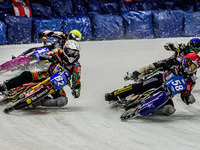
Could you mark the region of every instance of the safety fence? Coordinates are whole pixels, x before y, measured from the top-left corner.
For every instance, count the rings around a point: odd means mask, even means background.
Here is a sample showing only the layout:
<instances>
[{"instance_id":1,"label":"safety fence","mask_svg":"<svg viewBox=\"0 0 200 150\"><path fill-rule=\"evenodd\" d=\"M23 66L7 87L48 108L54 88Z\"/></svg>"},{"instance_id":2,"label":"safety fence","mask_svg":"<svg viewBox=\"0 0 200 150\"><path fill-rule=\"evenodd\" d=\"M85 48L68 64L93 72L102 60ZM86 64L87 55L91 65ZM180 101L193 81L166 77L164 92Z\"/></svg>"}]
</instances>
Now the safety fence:
<instances>
[{"instance_id":1,"label":"safety fence","mask_svg":"<svg viewBox=\"0 0 200 150\"><path fill-rule=\"evenodd\" d=\"M67 33L73 29L79 30L83 36L83 40L105 40L128 39L155 38L182 37L195 36L199 36L200 32L200 11L198 10L200 2L192 1L188 1L189 5L178 5L180 1L168 1L164 3L163 1L143 1L127 3L123 1L117 1L101 2L94 0L52 0L40 1L34 0L34 2L30 1L31 17L23 16L16 16L10 1L0 2L0 44L10 44L33 43L43 42L38 37L38 33L45 30L62 31ZM48 5L45 3L48 2Z\"/></svg>"}]
</instances>

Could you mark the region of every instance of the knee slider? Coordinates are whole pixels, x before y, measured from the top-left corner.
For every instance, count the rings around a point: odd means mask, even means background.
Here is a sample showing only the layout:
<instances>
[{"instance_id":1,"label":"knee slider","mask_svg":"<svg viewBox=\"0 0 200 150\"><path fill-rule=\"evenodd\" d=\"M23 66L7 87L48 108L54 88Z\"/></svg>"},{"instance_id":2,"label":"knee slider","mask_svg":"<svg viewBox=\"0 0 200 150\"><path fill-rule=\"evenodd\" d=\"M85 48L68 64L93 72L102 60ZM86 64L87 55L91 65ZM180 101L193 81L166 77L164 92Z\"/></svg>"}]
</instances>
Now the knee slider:
<instances>
[{"instance_id":1,"label":"knee slider","mask_svg":"<svg viewBox=\"0 0 200 150\"><path fill-rule=\"evenodd\" d=\"M163 110L163 114L167 116L174 114L174 112L177 110L171 105L166 105L162 108Z\"/></svg>"},{"instance_id":2,"label":"knee slider","mask_svg":"<svg viewBox=\"0 0 200 150\"><path fill-rule=\"evenodd\" d=\"M192 104L196 101L195 97L191 94L189 97L189 100L188 100L190 104Z\"/></svg>"},{"instance_id":3,"label":"knee slider","mask_svg":"<svg viewBox=\"0 0 200 150\"><path fill-rule=\"evenodd\" d=\"M51 107L62 107L66 105L67 105L68 101L68 98L66 97L57 97L59 98L53 99L54 98L46 99L42 100L41 103L42 106Z\"/></svg>"},{"instance_id":4,"label":"knee slider","mask_svg":"<svg viewBox=\"0 0 200 150\"><path fill-rule=\"evenodd\" d=\"M57 103L58 108L59 107L63 107L63 106L67 105L68 101L68 98L66 97L59 97L55 99Z\"/></svg>"}]
</instances>

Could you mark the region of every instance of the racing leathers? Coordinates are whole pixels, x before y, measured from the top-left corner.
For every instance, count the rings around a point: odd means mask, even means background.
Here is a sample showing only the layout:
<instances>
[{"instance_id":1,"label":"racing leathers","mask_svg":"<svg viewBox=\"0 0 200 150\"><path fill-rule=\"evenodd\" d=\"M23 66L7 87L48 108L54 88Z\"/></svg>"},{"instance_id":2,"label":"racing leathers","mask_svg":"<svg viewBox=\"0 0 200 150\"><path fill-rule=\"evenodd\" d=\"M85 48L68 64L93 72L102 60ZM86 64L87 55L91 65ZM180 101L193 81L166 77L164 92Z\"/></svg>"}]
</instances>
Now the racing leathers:
<instances>
[{"instance_id":1,"label":"racing leathers","mask_svg":"<svg viewBox=\"0 0 200 150\"><path fill-rule=\"evenodd\" d=\"M10 79L5 81L4 84L5 89L9 90L16 87L20 86L25 83L42 81L43 80L47 78L52 76L54 74L59 71L67 71L71 78L71 85L72 93L75 98L77 98L80 96L81 84L80 80L81 66L78 60L80 58L80 54L74 62L70 63L64 58L63 51L57 48L57 52L47 53L41 56L42 61L43 60L47 60L50 62L52 62L48 68L44 70L37 72L35 72L25 71L18 75ZM65 92L63 88L56 90L52 95L51 93L51 97L47 97L35 104L34 107L39 106L37 105L48 106L56 106L60 107L64 106L68 103L68 99Z\"/></svg>"}]
</instances>

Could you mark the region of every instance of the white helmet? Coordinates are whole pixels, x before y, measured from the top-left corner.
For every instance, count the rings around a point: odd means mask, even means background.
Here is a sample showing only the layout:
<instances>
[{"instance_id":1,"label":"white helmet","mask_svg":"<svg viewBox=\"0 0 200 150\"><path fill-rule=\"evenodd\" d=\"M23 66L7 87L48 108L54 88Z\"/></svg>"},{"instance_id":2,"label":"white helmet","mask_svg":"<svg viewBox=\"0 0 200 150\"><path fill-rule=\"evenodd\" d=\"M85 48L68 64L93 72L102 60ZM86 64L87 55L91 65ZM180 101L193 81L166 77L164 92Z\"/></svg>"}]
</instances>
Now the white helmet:
<instances>
[{"instance_id":1,"label":"white helmet","mask_svg":"<svg viewBox=\"0 0 200 150\"><path fill-rule=\"evenodd\" d=\"M63 47L63 52L65 57L69 63L72 63L79 58L79 56L80 46L78 42L74 40L70 40L66 41L66 42Z\"/></svg>"}]
</instances>

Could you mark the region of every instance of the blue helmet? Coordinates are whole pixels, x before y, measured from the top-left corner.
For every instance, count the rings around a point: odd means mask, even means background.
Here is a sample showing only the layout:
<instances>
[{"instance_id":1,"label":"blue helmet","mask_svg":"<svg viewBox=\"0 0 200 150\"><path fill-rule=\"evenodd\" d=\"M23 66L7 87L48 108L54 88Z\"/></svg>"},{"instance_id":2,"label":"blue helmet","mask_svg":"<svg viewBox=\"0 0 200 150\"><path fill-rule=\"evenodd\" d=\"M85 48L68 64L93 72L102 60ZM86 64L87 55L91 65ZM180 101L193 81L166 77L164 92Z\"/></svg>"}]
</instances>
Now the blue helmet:
<instances>
[{"instance_id":1,"label":"blue helmet","mask_svg":"<svg viewBox=\"0 0 200 150\"><path fill-rule=\"evenodd\" d=\"M193 52L198 53L200 50L200 39L198 38L193 38L188 42L187 46L188 45L190 53L191 52Z\"/></svg>"}]
</instances>

